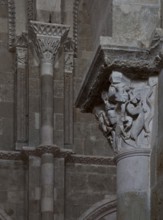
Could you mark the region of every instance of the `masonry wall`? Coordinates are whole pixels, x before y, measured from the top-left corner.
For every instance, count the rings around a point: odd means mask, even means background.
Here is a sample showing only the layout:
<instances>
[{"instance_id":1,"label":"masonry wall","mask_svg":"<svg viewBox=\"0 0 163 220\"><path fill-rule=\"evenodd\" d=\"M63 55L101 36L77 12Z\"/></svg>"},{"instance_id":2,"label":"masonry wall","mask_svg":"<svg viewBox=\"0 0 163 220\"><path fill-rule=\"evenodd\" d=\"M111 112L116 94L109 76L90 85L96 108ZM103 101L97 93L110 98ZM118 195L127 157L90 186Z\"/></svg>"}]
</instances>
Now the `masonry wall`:
<instances>
[{"instance_id":1,"label":"masonry wall","mask_svg":"<svg viewBox=\"0 0 163 220\"><path fill-rule=\"evenodd\" d=\"M4 160L0 160L0 209L4 211L5 214L13 220L20 220L27 219L28 214L27 213L26 205L27 199L26 201L27 196L26 181L27 181L26 170L26 166L23 162L11 160L11 161ZM1 212L0 215L1 217Z\"/></svg>"},{"instance_id":2,"label":"masonry wall","mask_svg":"<svg viewBox=\"0 0 163 220\"><path fill-rule=\"evenodd\" d=\"M92 206L96 203L106 198L110 198L114 196L116 191L116 184L115 167L113 166L92 165L72 164L67 164L66 169L66 188L65 203L66 207L65 216L67 220L75 220L77 219Z\"/></svg>"}]
</instances>

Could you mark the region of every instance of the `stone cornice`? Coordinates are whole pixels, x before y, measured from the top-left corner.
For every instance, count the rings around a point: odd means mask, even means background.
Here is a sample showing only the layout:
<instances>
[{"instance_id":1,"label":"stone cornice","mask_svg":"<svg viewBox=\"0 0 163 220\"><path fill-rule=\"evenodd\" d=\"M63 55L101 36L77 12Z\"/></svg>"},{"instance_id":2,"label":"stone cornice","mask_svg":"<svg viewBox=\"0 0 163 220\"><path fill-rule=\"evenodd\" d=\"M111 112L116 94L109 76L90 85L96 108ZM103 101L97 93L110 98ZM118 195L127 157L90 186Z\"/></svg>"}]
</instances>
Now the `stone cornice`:
<instances>
[{"instance_id":1,"label":"stone cornice","mask_svg":"<svg viewBox=\"0 0 163 220\"><path fill-rule=\"evenodd\" d=\"M69 27L68 26L56 24L39 22L35 21L30 21L30 37L35 46L36 50L37 53L40 58L41 59L47 62L52 62L54 59L60 45L61 41L64 41L68 33L69 29Z\"/></svg>"},{"instance_id":2,"label":"stone cornice","mask_svg":"<svg viewBox=\"0 0 163 220\"><path fill-rule=\"evenodd\" d=\"M65 25L58 24L52 23L45 23L37 21L30 21L30 25L32 32L34 32L35 35L40 36L38 35L44 36L48 36L60 38L61 37L67 36L67 34L69 30L69 26Z\"/></svg>"},{"instance_id":3,"label":"stone cornice","mask_svg":"<svg viewBox=\"0 0 163 220\"><path fill-rule=\"evenodd\" d=\"M76 101L76 106L80 108L84 112L92 112L94 106L101 104L101 91L107 89L109 85L109 77L112 71L122 71L127 76L131 79L146 79L150 76L158 74L163 66L163 55L162 51L163 39L160 35L159 38L156 42L155 37L151 43L150 48L146 49L142 49L130 46L111 45L101 44L98 49L93 60L80 91L80 92Z\"/></svg>"},{"instance_id":4,"label":"stone cornice","mask_svg":"<svg viewBox=\"0 0 163 220\"><path fill-rule=\"evenodd\" d=\"M20 152L14 151L0 151L0 159L3 160L22 160L22 154Z\"/></svg>"},{"instance_id":5,"label":"stone cornice","mask_svg":"<svg viewBox=\"0 0 163 220\"><path fill-rule=\"evenodd\" d=\"M66 162L71 163L87 164L102 165L115 165L112 157L93 156L85 155L74 155L76 154L72 155L69 157L67 157Z\"/></svg>"},{"instance_id":6,"label":"stone cornice","mask_svg":"<svg viewBox=\"0 0 163 220\"><path fill-rule=\"evenodd\" d=\"M50 153L53 154L54 158L65 158L66 163L74 163L96 165L102 165L113 166L115 165L113 159L113 157L102 157L96 156L82 155L74 154L72 151L64 149L61 150L60 148L54 145L55 146L40 146L36 148L32 147L23 147L21 151L0 151L0 160L28 160L28 157L31 156L42 157L40 156L46 153Z\"/></svg>"}]
</instances>

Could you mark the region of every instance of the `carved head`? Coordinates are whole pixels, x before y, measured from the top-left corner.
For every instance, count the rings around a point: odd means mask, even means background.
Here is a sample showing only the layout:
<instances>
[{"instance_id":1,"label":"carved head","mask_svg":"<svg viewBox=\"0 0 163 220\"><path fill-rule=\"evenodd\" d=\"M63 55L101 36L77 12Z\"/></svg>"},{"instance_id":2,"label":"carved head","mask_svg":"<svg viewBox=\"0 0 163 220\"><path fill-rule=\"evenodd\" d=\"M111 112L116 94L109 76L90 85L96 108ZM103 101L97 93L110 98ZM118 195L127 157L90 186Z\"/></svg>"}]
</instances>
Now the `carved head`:
<instances>
[{"instance_id":1,"label":"carved head","mask_svg":"<svg viewBox=\"0 0 163 220\"><path fill-rule=\"evenodd\" d=\"M129 97L128 90L129 92L129 82L130 82L125 76L124 77L122 73L115 71L113 71L110 77L110 80L111 84L109 88L108 95L111 101L112 100L113 102L124 103L127 101L128 101Z\"/></svg>"}]
</instances>

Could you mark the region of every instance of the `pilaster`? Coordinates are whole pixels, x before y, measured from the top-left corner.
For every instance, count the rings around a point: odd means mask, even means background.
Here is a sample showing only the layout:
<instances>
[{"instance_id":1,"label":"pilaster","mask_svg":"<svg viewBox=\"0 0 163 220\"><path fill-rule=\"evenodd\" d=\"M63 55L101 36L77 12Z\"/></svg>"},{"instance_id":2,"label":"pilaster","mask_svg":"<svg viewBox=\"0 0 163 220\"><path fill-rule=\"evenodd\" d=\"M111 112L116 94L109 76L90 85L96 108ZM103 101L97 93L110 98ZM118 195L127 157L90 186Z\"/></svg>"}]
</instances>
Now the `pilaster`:
<instances>
[{"instance_id":1,"label":"pilaster","mask_svg":"<svg viewBox=\"0 0 163 220\"><path fill-rule=\"evenodd\" d=\"M64 66L65 64L64 79L64 121L64 144L66 148L71 148L71 147L73 143L73 78L74 60L74 44L73 40L69 38L65 43L64 46L64 53L65 59Z\"/></svg>"},{"instance_id":2,"label":"pilaster","mask_svg":"<svg viewBox=\"0 0 163 220\"><path fill-rule=\"evenodd\" d=\"M17 63L16 70L16 149L19 150L25 145L27 144L28 140L28 96L27 98L28 90L28 69L27 65L28 59L28 54L27 41L24 35L22 34L21 36L17 37L16 46L16 65Z\"/></svg>"}]
</instances>

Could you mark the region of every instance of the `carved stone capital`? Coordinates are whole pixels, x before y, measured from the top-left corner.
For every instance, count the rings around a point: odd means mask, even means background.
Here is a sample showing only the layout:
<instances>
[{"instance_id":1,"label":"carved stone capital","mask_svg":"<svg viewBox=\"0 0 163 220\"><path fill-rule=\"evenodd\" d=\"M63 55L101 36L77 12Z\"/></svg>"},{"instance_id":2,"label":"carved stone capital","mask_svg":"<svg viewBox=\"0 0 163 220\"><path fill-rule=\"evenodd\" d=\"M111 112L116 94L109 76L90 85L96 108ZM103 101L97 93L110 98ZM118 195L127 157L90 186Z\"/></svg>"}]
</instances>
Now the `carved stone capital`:
<instances>
[{"instance_id":1,"label":"carved stone capital","mask_svg":"<svg viewBox=\"0 0 163 220\"><path fill-rule=\"evenodd\" d=\"M102 91L101 96L103 102L100 106L95 106L93 111L96 117L99 122L99 127L111 145L114 152L119 153L125 151L144 148L149 148L151 145L151 138L152 128L154 113L154 106L151 104L154 103L157 83L157 78L152 77L147 80L140 81L132 80L120 72L113 71L109 78L110 84L107 90Z\"/></svg>"},{"instance_id":2,"label":"carved stone capital","mask_svg":"<svg viewBox=\"0 0 163 220\"><path fill-rule=\"evenodd\" d=\"M163 67L163 53L162 49L163 45L163 32L160 28L155 34L149 48L139 48L117 44L112 40L105 41L100 46L93 60L85 79L76 102L76 106L81 108L82 112L90 112L95 114L96 118L99 122L99 127L112 147L115 154L143 148L151 148L154 144L152 135L155 128L154 122L157 109L155 107L157 104L157 95L158 75Z\"/></svg>"},{"instance_id":3,"label":"carved stone capital","mask_svg":"<svg viewBox=\"0 0 163 220\"><path fill-rule=\"evenodd\" d=\"M27 51L28 44L27 39L25 35L26 34L22 34L22 35L16 37L16 53L17 65L20 66L25 66L27 64L28 56L28 49Z\"/></svg>"},{"instance_id":4,"label":"carved stone capital","mask_svg":"<svg viewBox=\"0 0 163 220\"><path fill-rule=\"evenodd\" d=\"M53 62L54 59L57 53L59 46L60 48L61 41L65 39L69 30L69 28L68 26L55 24L49 23L45 23L34 21L30 21L30 35L31 39L35 46L36 51L40 59L44 62Z\"/></svg>"}]
</instances>

